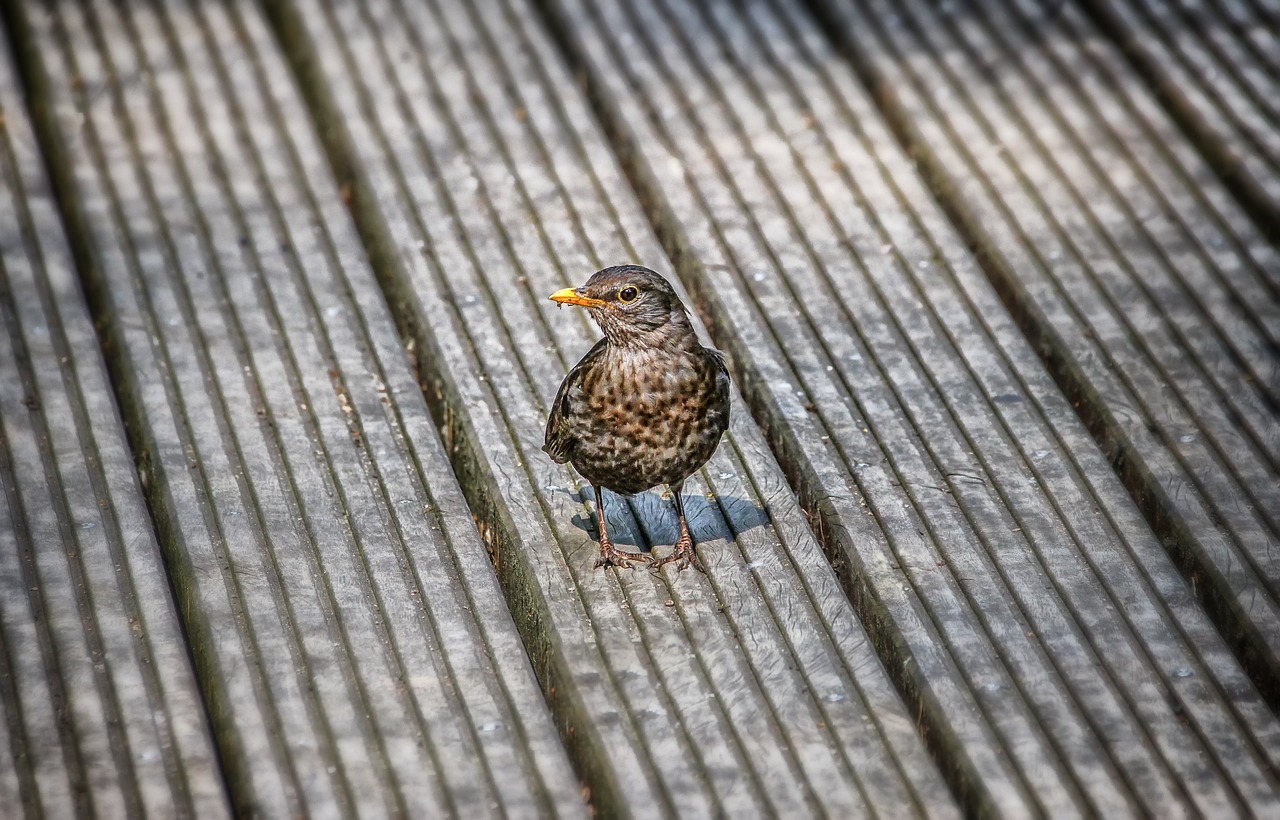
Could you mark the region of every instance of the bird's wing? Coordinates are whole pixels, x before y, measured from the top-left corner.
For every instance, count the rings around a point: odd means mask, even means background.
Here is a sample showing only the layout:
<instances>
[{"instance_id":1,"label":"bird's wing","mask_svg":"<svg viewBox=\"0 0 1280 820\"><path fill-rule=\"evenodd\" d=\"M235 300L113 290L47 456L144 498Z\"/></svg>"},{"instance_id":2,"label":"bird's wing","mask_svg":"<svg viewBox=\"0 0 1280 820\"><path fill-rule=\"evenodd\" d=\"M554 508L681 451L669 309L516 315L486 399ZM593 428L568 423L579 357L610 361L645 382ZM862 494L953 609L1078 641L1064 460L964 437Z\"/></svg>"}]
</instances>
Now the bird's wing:
<instances>
[{"instance_id":1,"label":"bird's wing","mask_svg":"<svg viewBox=\"0 0 1280 820\"><path fill-rule=\"evenodd\" d=\"M569 451L573 438L570 421L573 416L574 406L581 398L583 374L587 367L602 354L607 340L602 338L568 373L562 382L552 405L546 428L543 449L556 463L566 463L569 458Z\"/></svg>"},{"instance_id":2,"label":"bird's wing","mask_svg":"<svg viewBox=\"0 0 1280 820\"><path fill-rule=\"evenodd\" d=\"M718 371L718 382L722 382L727 387L730 378L726 361L724 355L721 351L714 348L703 347L711 356L716 363Z\"/></svg>"},{"instance_id":3,"label":"bird's wing","mask_svg":"<svg viewBox=\"0 0 1280 820\"><path fill-rule=\"evenodd\" d=\"M716 387L717 401L712 405L723 407L723 418L721 422L726 430L729 422L731 395L731 379L723 353L712 348L705 348L711 355L717 366L717 382Z\"/></svg>"}]
</instances>

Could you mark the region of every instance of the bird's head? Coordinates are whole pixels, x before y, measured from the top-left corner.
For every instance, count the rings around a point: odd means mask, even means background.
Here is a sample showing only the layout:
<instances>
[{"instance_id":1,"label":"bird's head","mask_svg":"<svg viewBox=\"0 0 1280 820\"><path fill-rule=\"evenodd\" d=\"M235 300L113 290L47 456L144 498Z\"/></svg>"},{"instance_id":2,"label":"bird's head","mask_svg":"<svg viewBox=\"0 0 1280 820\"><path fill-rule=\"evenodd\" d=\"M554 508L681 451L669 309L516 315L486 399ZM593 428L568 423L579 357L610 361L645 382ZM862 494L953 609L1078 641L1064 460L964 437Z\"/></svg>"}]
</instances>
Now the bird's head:
<instances>
[{"instance_id":1,"label":"bird's head","mask_svg":"<svg viewBox=\"0 0 1280 820\"><path fill-rule=\"evenodd\" d=\"M629 347L649 347L672 344L694 336L686 308L678 295L666 279L654 271L638 265L624 265L604 269L594 273L582 287L561 289L548 297L558 303L585 307L611 343Z\"/></svg>"}]
</instances>

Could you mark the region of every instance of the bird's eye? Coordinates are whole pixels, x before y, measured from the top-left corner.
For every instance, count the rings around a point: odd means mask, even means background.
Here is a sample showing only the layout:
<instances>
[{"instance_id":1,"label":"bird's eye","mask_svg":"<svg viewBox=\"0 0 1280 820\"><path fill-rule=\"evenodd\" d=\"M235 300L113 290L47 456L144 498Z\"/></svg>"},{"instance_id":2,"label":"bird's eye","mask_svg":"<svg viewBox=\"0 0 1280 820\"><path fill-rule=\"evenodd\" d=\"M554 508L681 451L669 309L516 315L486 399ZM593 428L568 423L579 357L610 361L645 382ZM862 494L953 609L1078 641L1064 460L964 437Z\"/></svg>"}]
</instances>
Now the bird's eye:
<instances>
[{"instance_id":1,"label":"bird's eye","mask_svg":"<svg viewBox=\"0 0 1280 820\"><path fill-rule=\"evenodd\" d=\"M640 293L636 287L628 285L620 289L617 294L619 302L628 303L634 301Z\"/></svg>"}]
</instances>

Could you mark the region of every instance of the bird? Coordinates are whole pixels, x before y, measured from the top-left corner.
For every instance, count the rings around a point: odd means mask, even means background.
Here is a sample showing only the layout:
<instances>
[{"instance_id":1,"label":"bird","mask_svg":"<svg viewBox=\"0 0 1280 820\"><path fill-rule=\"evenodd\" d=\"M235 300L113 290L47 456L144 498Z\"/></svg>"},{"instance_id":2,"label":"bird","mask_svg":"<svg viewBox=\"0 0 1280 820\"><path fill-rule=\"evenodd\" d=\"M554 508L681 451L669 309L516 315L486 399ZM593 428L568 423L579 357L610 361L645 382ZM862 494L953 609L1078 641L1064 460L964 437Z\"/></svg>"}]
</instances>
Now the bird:
<instances>
[{"instance_id":1,"label":"bird","mask_svg":"<svg viewBox=\"0 0 1280 820\"><path fill-rule=\"evenodd\" d=\"M557 304L584 307L604 335L565 376L550 409L543 450L557 463L569 463L593 487L600 548L595 567L633 568L633 563L649 560L644 554L616 549L609 538L601 488L628 496L665 484L673 496L681 532L671 554L650 564L655 574L665 564L677 562L677 572L692 566L705 574L688 527L682 495L683 482L710 460L729 424L731 394L730 377L722 353L701 344L684 303L668 280L650 268L631 264L599 269L582 286L560 289L548 297Z\"/></svg>"}]
</instances>

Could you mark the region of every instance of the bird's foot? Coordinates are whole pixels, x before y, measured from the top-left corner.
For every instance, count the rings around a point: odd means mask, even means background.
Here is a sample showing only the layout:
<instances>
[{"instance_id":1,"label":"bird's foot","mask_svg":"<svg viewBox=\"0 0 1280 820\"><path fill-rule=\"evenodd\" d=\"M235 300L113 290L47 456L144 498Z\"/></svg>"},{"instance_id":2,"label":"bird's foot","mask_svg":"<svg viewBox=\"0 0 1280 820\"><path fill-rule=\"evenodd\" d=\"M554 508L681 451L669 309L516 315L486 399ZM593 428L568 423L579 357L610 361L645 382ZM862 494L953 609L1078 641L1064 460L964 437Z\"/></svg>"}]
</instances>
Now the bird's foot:
<instances>
[{"instance_id":1,"label":"bird's foot","mask_svg":"<svg viewBox=\"0 0 1280 820\"><path fill-rule=\"evenodd\" d=\"M674 562L678 571L682 571L690 566L706 575L706 570L697 554L696 549L691 537L686 532L677 542L674 546L673 552L666 556L653 562L650 566L650 570L655 574L659 573L662 566Z\"/></svg>"},{"instance_id":2,"label":"bird's foot","mask_svg":"<svg viewBox=\"0 0 1280 820\"><path fill-rule=\"evenodd\" d=\"M636 562L642 563L649 560L649 556L642 553L635 553L617 549L607 540L601 543L600 557L595 561L594 568L613 566L621 568L633 569Z\"/></svg>"}]
</instances>

